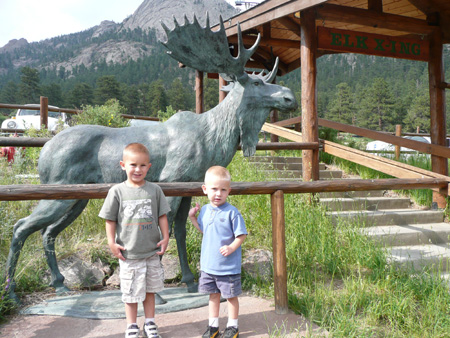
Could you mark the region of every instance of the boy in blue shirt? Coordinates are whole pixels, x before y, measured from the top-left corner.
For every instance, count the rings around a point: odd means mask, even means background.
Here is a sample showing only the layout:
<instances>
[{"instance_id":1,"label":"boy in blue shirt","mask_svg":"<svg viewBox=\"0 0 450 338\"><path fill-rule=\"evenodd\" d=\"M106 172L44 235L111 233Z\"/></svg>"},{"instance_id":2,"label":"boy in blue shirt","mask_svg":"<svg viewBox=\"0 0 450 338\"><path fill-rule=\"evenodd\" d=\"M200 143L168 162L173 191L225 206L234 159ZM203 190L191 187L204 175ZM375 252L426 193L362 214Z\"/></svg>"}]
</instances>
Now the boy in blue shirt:
<instances>
[{"instance_id":1,"label":"boy in blue shirt","mask_svg":"<svg viewBox=\"0 0 450 338\"><path fill-rule=\"evenodd\" d=\"M230 191L231 176L226 168L219 166L213 166L206 172L204 185L202 185L203 192L207 195L210 203L202 207L198 219L196 215L200 208L198 204L189 211L189 218L194 225L203 235L200 264L201 274L199 282L199 292L209 294L209 324L202 338L219 337L219 321L220 297L226 298L228 306L228 323L222 337L227 338L235 338L239 337L238 323L239 303L237 296L242 293L241 284L241 246L247 235L245 224L242 216L238 209L226 202Z\"/></svg>"}]
</instances>

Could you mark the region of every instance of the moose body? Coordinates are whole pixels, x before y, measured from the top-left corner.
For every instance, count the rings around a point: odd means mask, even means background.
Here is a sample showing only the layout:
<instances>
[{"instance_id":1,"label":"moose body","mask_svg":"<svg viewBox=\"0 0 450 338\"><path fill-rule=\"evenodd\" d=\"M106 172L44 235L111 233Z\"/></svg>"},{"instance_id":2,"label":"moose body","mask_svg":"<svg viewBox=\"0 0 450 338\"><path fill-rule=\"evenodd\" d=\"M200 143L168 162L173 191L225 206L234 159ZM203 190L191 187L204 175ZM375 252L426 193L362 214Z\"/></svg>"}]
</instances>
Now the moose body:
<instances>
[{"instance_id":1,"label":"moose body","mask_svg":"<svg viewBox=\"0 0 450 338\"><path fill-rule=\"evenodd\" d=\"M231 161L240 143L246 156L254 155L258 139L258 134L270 111L275 108L284 111L296 109L297 105L294 94L287 88L269 83L275 75L271 74L265 77L258 75L247 75L242 68L225 99L220 104L204 114L197 114L185 111L177 113L164 123L142 127L110 128L101 126L85 125L69 128L59 133L43 147L39 161L39 172L42 184L71 184L118 183L125 180L126 176L119 164L123 148L130 143L137 142L144 144L149 149L152 166L146 179L153 182L196 182L203 181L206 170L213 165L227 166ZM30 216L20 220L15 224L7 265L7 276L13 278L21 249L27 237L36 231L41 230L46 258L52 274L52 285L58 290L65 290L64 279L57 266L54 244L56 236L76 219L88 203L88 200L41 200ZM173 232L176 239L183 278L182 282L187 283L190 291L195 291L194 277L189 268L186 253L186 221L191 201L191 197L168 197L171 210L168 215L169 225L174 224ZM196 19L189 27L198 26ZM14 296L14 283L9 292ZM175 31L185 28L177 25ZM173 43L179 45L177 39L173 38ZM245 52L249 52L243 46L239 47ZM208 22L206 29L210 31ZM230 55L226 44L226 52Z\"/></svg>"}]
</instances>

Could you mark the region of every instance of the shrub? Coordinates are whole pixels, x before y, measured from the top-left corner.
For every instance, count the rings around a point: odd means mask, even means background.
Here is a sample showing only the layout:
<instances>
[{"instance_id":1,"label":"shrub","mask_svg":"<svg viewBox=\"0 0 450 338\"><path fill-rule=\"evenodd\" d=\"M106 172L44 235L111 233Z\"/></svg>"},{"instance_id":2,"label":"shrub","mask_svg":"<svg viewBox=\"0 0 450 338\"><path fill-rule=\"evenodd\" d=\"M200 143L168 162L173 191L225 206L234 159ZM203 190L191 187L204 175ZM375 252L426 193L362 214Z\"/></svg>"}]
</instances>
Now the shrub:
<instances>
[{"instance_id":1,"label":"shrub","mask_svg":"<svg viewBox=\"0 0 450 338\"><path fill-rule=\"evenodd\" d=\"M112 99L107 101L104 105L97 105L93 106L89 105L83 106L83 112L76 115L72 118L73 124L77 125L86 124L94 125L98 125L117 128L122 127L126 127L129 125L129 121L122 117L121 115L126 113L126 108L120 105L118 100Z\"/></svg>"}]
</instances>

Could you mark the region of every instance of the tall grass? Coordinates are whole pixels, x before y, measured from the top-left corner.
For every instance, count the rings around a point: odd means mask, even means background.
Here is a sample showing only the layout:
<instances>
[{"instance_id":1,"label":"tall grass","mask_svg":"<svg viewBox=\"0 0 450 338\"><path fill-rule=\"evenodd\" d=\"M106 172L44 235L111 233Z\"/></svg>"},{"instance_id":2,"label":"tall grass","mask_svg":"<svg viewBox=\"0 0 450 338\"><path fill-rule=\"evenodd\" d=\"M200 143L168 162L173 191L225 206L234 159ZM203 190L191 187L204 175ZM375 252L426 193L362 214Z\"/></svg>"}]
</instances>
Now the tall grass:
<instances>
[{"instance_id":1,"label":"tall grass","mask_svg":"<svg viewBox=\"0 0 450 338\"><path fill-rule=\"evenodd\" d=\"M359 230L362 225L353 219L351 224L343 221L334 226L324 209L319 204L311 204L309 197L301 194L285 194L286 248L288 274L288 295L290 308L306 317L329 331L333 337L448 337L450 330L450 296L447 285L436 274L426 270L413 274L406 269L395 269L389 265L383 248L368 239ZM103 200L92 200L79 218L56 239L58 260L80 248L93 257L104 254L105 247L104 222L97 216ZM243 245L244 251L253 248L264 248L270 250L272 245L271 228L271 211L269 195L254 196L230 196L228 200L240 210L246 222L249 234ZM17 291L21 294L46 289L42 279L47 270L40 235L36 233L29 238L23 248L17 271ZM0 262L3 272L12 233L12 228L17 220L30 214L36 201L0 202ZM265 173L252 165L238 152L229 167L233 181L265 181ZM200 252L201 237L192 225L188 222L187 237L187 251L192 271L197 271ZM273 296L273 284L244 274L243 286L258 296ZM11 184L24 183L14 176L19 168L1 163L0 184ZM9 305L0 299L0 315L6 313ZM208 202L204 196L193 200L203 205ZM35 180L27 183L39 183ZM4 290L7 285L0 286Z\"/></svg>"}]
</instances>

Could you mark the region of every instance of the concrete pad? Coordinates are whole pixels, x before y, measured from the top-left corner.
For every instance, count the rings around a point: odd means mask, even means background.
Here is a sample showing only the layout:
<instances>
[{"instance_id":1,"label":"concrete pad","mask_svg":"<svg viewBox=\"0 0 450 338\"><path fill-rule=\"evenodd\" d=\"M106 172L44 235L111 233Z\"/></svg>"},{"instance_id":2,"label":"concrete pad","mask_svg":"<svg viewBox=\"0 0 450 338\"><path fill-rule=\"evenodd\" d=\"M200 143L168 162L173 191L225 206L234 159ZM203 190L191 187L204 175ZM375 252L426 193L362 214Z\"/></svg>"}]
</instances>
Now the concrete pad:
<instances>
[{"instance_id":1,"label":"concrete pad","mask_svg":"<svg viewBox=\"0 0 450 338\"><path fill-rule=\"evenodd\" d=\"M90 319L61 316L19 315L0 327L0 337L45 338L61 337L68 338L93 337L123 338L126 324L125 319ZM327 331L320 329L317 325L309 323L305 318L292 312L285 315L277 315L274 308L273 301L249 296L241 296L240 301L240 308L239 325L241 338L278 337L292 338L297 337L307 337L312 333L327 337ZM200 337L206 329L208 317L208 306L200 307L200 308L161 314L157 314L156 319L162 338L181 338ZM225 327L227 320L227 305L222 302L220 313L220 324L221 330ZM144 319L140 316L137 323L142 327Z\"/></svg>"},{"instance_id":2,"label":"concrete pad","mask_svg":"<svg viewBox=\"0 0 450 338\"><path fill-rule=\"evenodd\" d=\"M112 291L90 292L86 292L72 295L60 296L48 299L43 303L28 307L22 310L20 314L31 315L54 315L93 319L102 319L125 318L124 307L121 298L121 294L120 290L110 290ZM164 304L156 305L156 314L192 309L208 305L209 300L209 296L204 294L187 292L187 288L167 288L158 294L167 302ZM139 308L139 315L143 315L143 309Z\"/></svg>"}]
</instances>

